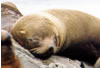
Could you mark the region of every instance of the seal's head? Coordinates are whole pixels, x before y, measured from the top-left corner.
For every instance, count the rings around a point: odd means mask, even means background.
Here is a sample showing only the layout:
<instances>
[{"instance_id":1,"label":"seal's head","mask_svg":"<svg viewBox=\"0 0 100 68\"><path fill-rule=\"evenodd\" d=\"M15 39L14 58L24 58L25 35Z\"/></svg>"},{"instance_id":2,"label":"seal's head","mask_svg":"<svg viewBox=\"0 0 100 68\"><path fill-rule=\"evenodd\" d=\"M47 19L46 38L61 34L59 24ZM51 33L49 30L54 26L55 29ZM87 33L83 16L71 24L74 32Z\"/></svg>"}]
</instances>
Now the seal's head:
<instances>
[{"instance_id":1,"label":"seal's head","mask_svg":"<svg viewBox=\"0 0 100 68\"><path fill-rule=\"evenodd\" d=\"M57 48L58 44L58 40L57 42L58 37L57 32L55 27L48 18L46 18L37 14L32 15L26 16L23 17L19 20L17 22L12 29L12 30L11 32L15 40L16 40L25 48L29 50L32 54L38 58L42 59L46 59L48 58L58 50Z\"/></svg>"}]
</instances>

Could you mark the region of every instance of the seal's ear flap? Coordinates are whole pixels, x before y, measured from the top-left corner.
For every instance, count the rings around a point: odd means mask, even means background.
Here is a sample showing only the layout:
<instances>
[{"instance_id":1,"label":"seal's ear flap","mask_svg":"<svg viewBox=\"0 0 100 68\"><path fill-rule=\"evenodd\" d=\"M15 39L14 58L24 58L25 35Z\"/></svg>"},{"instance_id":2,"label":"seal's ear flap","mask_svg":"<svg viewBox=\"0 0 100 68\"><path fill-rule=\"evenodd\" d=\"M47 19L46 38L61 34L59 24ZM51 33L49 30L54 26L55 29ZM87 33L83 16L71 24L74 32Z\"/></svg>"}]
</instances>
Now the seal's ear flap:
<instances>
[{"instance_id":1,"label":"seal's ear flap","mask_svg":"<svg viewBox=\"0 0 100 68\"><path fill-rule=\"evenodd\" d=\"M23 30L18 32L21 34L24 35L27 33Z\"/></svg>"},{"instance_id":2,"label":"seal's ear flap","mask_svg":"<svg viewBox=\"0 0 100 68\"><path fill-rule=\"evenodd\" d=\"M3 2L5 3L1 3L1 25L2 29L6 30L10 32L12 26L16 21L17 20L22 16L22 15L18 9L17 9L16 5L12 4L14 3L7 2Z\"/></svg>"},{"instance_id":3,"label":"seal's ear flap","mask_svg":"<svg viewBox=\"0 0 100 68\"><path fill-rule=\"evenodd\" d=\"M94 66L96 68L100 68L100 57L99 57Z\"/></svg>"}]
</instances>

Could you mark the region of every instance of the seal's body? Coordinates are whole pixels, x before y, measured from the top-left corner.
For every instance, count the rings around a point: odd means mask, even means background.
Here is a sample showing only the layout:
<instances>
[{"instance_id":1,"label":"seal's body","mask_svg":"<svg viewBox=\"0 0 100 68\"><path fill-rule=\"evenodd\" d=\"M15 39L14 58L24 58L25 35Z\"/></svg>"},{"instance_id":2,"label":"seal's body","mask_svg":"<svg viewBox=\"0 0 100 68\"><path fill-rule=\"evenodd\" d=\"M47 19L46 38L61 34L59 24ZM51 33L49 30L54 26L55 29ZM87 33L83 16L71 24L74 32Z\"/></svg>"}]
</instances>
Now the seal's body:
<instances>
[{"instance_id":1,"label":"seal's body","mask_svg":"<svg viewBox=\"0 0 100 68\"><path fill-rule=\"evenodd\" d=\"M11 32L15 40L17 40L20 44L31 52L35 56L42 59L46 59L52 55L52 54L56 54L60 55L67 56L77 59L79 58L75 57L76 56L78 55L79 57L83 55L85 55L82 57L78 59L82 60L80 59L85 60L89 62L92 62L91 58L96 60L93 60L93 64L100 55L99 53L100 43L100 20L97 18L86 13L85 13L78 11L73 10L55 9L51 9L53 10L49 10L38 13L33 14L26 16L25 16L19 19L12 29L12 31ZM92 56L88 57L89 54L90 56L92 53ZM90 60L86 60L89 59L90 57ZM86 52L89 51L88 53ZM85 56L86 54L87 56ZM87 57L89 58L86 58Z\"/></svg>"}]
</instances>

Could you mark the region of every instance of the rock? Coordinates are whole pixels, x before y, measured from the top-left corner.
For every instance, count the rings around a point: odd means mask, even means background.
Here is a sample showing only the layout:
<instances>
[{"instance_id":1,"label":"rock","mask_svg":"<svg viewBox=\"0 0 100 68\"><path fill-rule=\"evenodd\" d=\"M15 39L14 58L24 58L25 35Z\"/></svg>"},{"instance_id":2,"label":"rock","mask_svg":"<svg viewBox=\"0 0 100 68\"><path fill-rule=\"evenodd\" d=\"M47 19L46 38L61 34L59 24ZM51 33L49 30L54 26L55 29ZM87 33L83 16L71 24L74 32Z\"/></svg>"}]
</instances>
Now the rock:
<instances>
[{"instance_id":1,"label":"rock","mask_svg":"<svg viewBox=\"0 0 100 68\"><path fill-rule=\"evenodd\" d=\"M22 15L15 5L13 3L7 2L3 2L5 3L1 3L1 28L10 32L10 30L12 26L16 21L17 20L22 16Z\"/></svg>"},{"instance_id":2,"label":"rock","mask_svg":"<svg viewBox=\"0 0 100 68\"><path fill-rule=\"evenodd\" d=\"M24 68L82 68L80 66L81 64L82 63L77 60L72 60L68 58L57 56L53 56L47 60L41 60L36 58L27 50L22 47L17 43L14 41L14 43L12 44L14 44L13 48L16 55L20 61L20 62Z\"/></svg>"}]
</instances>

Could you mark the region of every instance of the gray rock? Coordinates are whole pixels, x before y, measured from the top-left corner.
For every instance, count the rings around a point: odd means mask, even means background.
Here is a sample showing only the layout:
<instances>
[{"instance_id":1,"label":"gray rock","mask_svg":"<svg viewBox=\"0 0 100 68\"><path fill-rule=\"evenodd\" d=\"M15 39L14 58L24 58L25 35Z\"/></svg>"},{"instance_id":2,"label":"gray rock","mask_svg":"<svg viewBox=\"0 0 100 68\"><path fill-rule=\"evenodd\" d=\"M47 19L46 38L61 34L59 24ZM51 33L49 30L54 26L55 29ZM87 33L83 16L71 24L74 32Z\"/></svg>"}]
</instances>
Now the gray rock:
<instances>
[{"instance_id":1,"label":"gray rock","mask_svg":"<svg viewBox=\"0 0 100 68\"><path fill-rule=\"evenodd\" d=\"M27 50L22 47L17 43L14 41L13 44L14 44L13 48L16 55L20 61L20 62L24 68L82 68L80 67L81 63L77 60L72 60L68 58L56 56L52 56L52 57L46 60L41 60L36 58L29 52L27 51L29 50Z\"/></svg>"}]
</instances>

